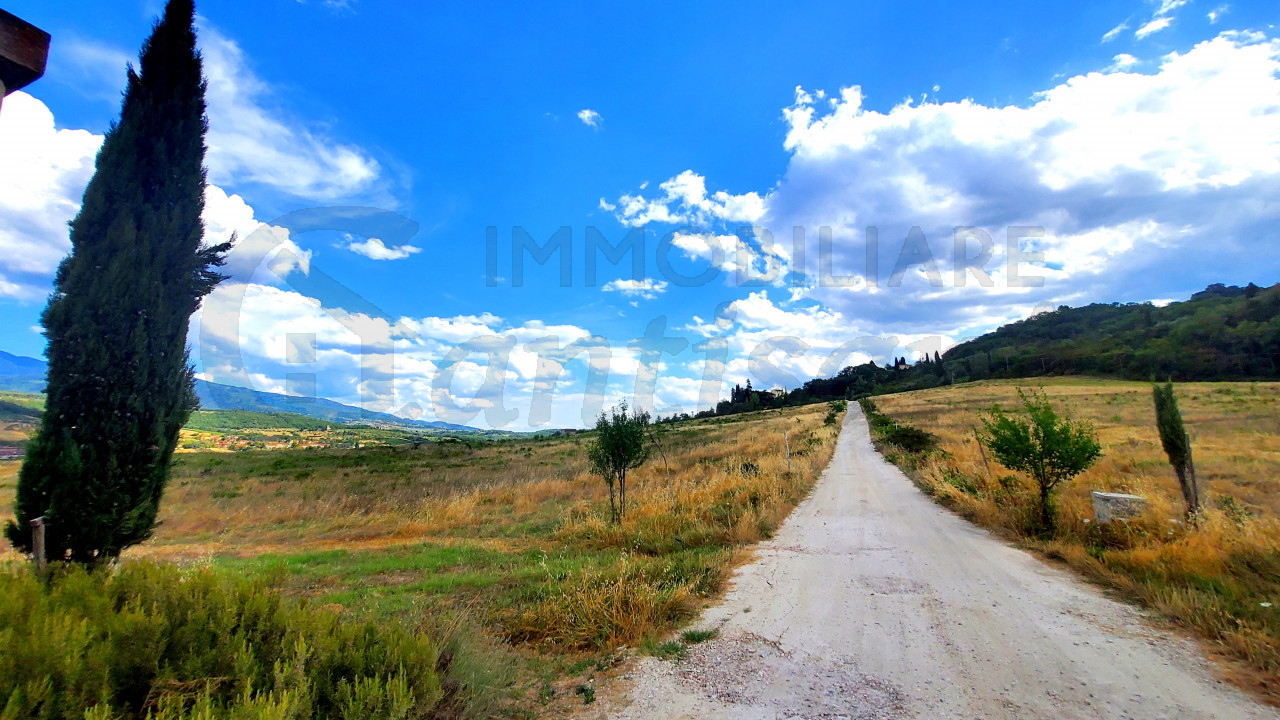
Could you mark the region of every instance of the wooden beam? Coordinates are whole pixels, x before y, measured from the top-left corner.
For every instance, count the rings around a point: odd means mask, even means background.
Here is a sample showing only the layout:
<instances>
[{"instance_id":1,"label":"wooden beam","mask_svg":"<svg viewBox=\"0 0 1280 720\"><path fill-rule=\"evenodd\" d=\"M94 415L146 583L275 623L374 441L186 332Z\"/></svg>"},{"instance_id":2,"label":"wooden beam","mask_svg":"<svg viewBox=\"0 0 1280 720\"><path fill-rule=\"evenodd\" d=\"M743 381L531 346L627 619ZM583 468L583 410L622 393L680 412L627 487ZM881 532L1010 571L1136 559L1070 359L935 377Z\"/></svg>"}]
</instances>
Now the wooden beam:
<instances>
[{"instance_id":1,"label":"wooden beam","mask_svg":"<svg viewBox=\"0 0 1280 720\"><path fill-rule=\"evenodd\" d=\"M3 93L8 94L33 82L44 74L50 42L50 35L4 10L0 10L0 83L3 87Z\"/></svg>"}]
</instances>

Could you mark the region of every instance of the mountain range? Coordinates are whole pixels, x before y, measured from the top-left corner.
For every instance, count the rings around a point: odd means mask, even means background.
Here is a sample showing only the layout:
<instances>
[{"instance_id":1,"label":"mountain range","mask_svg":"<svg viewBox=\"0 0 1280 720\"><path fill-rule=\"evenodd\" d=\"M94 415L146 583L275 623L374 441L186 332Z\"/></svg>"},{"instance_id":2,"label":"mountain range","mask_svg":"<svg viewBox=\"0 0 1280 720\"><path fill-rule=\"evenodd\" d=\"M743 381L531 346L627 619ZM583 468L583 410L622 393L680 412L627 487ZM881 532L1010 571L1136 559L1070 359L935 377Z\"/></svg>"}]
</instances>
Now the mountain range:
<instances>
[{"instance_id":1,"label":"mountain range","mask_svg":"<svg viewBox=\"0 0 1280 720\"><path fill-rule=\"evenodd\" d=\"M361 423L382 423L400 426L464 432L479 432L478 428L439 421L421 421L404 418L390 414L371 411L322 398L297 397L216 383L197 379L195 389L203 410L237 410L269 413L288 412L342 424ZM15 355L0 350L0 390L33 393L43 392L47 363L39 359Z\"/></svg>"}]
</instances>

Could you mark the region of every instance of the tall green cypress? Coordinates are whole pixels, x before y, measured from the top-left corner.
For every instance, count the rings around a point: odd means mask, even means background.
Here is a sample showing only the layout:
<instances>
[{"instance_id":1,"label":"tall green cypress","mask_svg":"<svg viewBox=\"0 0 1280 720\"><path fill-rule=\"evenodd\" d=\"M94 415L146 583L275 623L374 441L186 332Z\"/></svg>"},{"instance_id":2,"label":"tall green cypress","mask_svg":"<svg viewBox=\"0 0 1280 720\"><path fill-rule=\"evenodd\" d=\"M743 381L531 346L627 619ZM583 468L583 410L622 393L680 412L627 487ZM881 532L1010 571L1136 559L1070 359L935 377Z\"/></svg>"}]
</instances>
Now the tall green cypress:
<instances>
[{"instance_id":1,"label":"tall green cypress","mask_svg":"<svg viewBox=\"0 0 1280 720\"><path fill-rule=\"evenodd\" d=\"M207 128L204 78L195 39L193 0L171 0L141 51L138 70L130 67L119 121L108 130L78 215L70 224L71 254L61 263L43 320L48 343L47 401L41 429L30 445L17 490L16 521L5 532L17 549L31 550L30 519L45 516L47 556L88 564L111 558L151 535L179 432L197 403L186 345L189 317L223 277L216 272L229 245L203 246L204 140Z\"/></svg>"}]
</instances>

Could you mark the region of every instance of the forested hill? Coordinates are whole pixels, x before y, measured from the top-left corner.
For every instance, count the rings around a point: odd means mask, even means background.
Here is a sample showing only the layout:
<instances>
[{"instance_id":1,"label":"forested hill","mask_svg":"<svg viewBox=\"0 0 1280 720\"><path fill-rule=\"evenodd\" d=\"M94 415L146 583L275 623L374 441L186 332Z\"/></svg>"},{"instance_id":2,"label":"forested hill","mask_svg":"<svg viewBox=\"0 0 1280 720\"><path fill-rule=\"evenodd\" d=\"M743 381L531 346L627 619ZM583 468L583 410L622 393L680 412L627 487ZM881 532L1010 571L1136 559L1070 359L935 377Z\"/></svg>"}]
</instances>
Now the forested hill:
<instances>
[{"instance_id":1,"label":"forested hill","mask_svg":"<svg viewBox=\"0 0 1280 720\"><path fill-rule=\"evenodd\" d=\"M1096 304L1078 308L1063 307L1009 325L954 347L942 356L923 357L913 365L904 357L884 366L873 362L845 368L833 377L810 380L786 393L735 387L730 397L697 416L727 415L758 409L929 388L947 384L995 378L1022 378L1049 375L1096 375L1142 380L1159 379L1186 381L1280 379L1280 283L1269 288L1225 286L1217 283L1185 300L1158 307L1150 303Z\"/></svg>"},{"instance_id":2,"label":"forested hill","mask_svg":"<svg viewBox=\"0 0 1280 720\"><path fill-rule=\"evenodd\" d=\"M1267 288L1214 285L1186 300L1158 308L1150 304L1095 304L1078 308L1063 307L1007 326L952 348L942 358L949 376L953 371L958 378L1023 377L1047 374L1079 374L1115 376L1133 379L1170 378L1177 380L1233 380L1257 378L1280 378L1280 283Z\"/></svg>"}]
</instances>

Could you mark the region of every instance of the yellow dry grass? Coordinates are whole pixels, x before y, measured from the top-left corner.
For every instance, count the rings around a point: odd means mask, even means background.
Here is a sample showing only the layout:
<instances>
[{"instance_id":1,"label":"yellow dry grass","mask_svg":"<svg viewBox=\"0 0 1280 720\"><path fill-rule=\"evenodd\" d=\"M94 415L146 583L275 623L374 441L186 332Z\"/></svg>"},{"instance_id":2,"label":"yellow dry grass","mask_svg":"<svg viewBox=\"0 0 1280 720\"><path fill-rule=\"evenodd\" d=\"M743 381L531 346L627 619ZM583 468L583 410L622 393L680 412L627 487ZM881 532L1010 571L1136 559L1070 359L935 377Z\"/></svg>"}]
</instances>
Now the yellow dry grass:
<instances>
[{"instance_id":1,"label":"yellow dry grass","mask_svg":"<svg viewBox=\"0 0 1280 720\"><path fill-rule=\"evenodd\" d=\"M662 449L628 477L628 511L622 523L609 523L607 485L588 471L585 458L589 434L469 445L461 443L353 450L295 450L185 454L177 459L154 539L125 553L127 558L242 564L265 554L284 561L337 551L348 555L322 559L328 569L315 578L314 560L298 561L311 593L317 586L337 595L378 577L343 580L357 564L381 565L369 555L426 553L462 546L485 555L492 567L456 569L508 578L485 588L512 588L517 597L486 598L464 585L444 587L445 603L479 608L513 641L572 648L598 648L636 642L688 615L696 600L714 592L736 556L734 549L768 536L817 481L833 450L838 427L824 424L826 404L656 426L653 430ZM0 504L11 505L17 463L0 466ZM556 570L528 572L529 554L563 558ZM394 572L424 579L412 560L399 559ZM788 440L792 451L789 472L785 450Z\"/></svg>"},{"instance_id":2,"label":"yellow dry grass","mask_svg":"<svg viewBox=\"0 0 1280 720\"><path fill-rule=\"evenodd\" d=\"M1075 378L986 382L876 397L881 412L939 436L940 450L920 460L886 449L929 494L973 521L997 529L1164 613L1175 621L1200 633L1230 664L1233 678L1273 703L1280 702L1280 496L1280 383L1187 383L1174 386L1192 443L1206 509L1199 524L1186 523L1176 478L1162 450L1155 424L1150 384ZM1061 489L1058 501L1058 528L1052 540L1035 539L1029 531L1034 504L1031 482L1004 469L983 454L974 434L980 412L998 403L1008 410L1020 409L1017 387L1042 387L1056 406L1094 424L1105 451L1099 462ZM1145 513L1127 522L1100 527L1093 523L1091 490L1134 493L1149 499Z\"/></svg>"}]
</instances>

